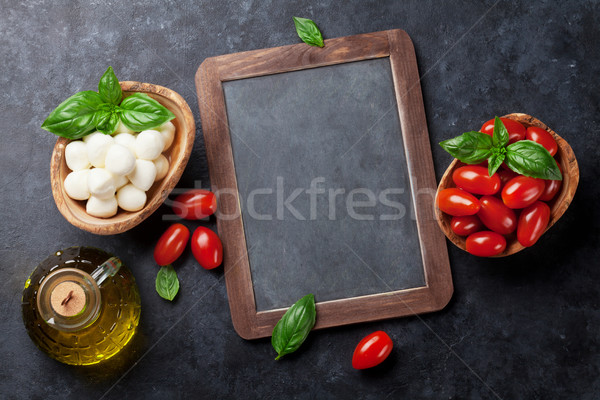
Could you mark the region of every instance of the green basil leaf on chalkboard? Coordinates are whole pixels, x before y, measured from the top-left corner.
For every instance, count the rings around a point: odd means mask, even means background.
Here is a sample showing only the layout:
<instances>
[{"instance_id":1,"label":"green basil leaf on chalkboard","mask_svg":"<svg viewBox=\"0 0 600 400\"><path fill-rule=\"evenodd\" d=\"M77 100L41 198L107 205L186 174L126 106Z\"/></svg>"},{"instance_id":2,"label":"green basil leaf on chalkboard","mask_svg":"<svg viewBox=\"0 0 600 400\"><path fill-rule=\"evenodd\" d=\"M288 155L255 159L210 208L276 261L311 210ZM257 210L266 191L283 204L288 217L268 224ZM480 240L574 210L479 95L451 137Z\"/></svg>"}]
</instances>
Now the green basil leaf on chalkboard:
<instances>
[{"instance_id":1,"label":"green basil leaf on chalkboard","mask_svg":"<svg viewBox=\"0 0 600 400\"><path fill-rule=\"evenodd\" d=\"M101 78L98 84L98 92L104 102L110 104L119 105L122 99L122 92L121 87L117 78L111 66L110 65Z\"/></svg>"},{"instance_id":2,"label":"green basil leaf on chalkboard","mask_svg":"<svg viewBox=\"0 0 600 400\"><path fill-rule=\"evenodd\" d=\"M172 265L167 265L161 267L157 275L156 280L156 290L161 297L167 300L172 301L178 293L179 287L179 281L176 273Z\"/></svg>"},{"instance_id":3,"label":"green basil leaf on chalkboard","mask_svg":"<svg viewBox=\"0 0 600 400\"><path fill-rule=\"evenodd\" d=\"M302 41L309 45L319 47L324 47L324 43L322 35L316 24L312 20L305 18L297 17L293 17L293 19L298 36L302 39Z\"/></svg>"},{"instance_id":4,"label":"green basil leaf on chalkboard","mask_svg":"<svg viewBox=\"0 0 600 400\"><path fill-rule=\"evenodd\" d=\"M275 360L279 359L285 355L296 351L305 340L315 323L316 317L314 294L308 294L299 300L287 310L281 319L276 325L273 330L271 341L273 347L278 354Z\"/></svg>"},{"instance_id":5,"label":"green basil leaf on chalkboard","mask_svg":"<svg viewBox=\"0 0 600 400\"><path fill-rule=\"evenodd\" d=\"M562 180L562 175L557 165L555 160L545 148L541 144L528 140L521 140L506 147L506 157L505 162L508 167L514 171L520 174L531 177L549 180Z\"/></svg>"},{"instance_id":6,"label":"green basil leaf on chalkboard","mask_svg":"<svg viewBox=\"0 0 600 400\"><path fill-rule=\"evenodd\" d=\"M70 139L79 139L94 130L94 117L99 108L102 103L102 100L99 94L93 91L83 91L75 94L64 101L46 118L41 127L46 130L57 135Z\"/></svg>"},{"instance_id":7,"label":"green basil leaf on chalkboard","mask_svg":"<svg viewBox=\"0 0 600 400\"><path fill-rule=\"evenodd\" d=\"M492 137L483 133L475 131L470 131L451 139L440 142L440 146L454 157L467 164L475 164L485 161L492 153Z\"/></svg>"},{"instance_id":8,"label":"green basil leaf on chalkboard","mask_svg":"<svg viewBox=\"0 0 600 400\"><path fill-rule=\"evenodd\" d=\"M123 100L121 104L121 119L126 126L135 131L140 131L155 128L176 117L173 113L145 93L134 93Z\"/></svg>"}]
</instances>

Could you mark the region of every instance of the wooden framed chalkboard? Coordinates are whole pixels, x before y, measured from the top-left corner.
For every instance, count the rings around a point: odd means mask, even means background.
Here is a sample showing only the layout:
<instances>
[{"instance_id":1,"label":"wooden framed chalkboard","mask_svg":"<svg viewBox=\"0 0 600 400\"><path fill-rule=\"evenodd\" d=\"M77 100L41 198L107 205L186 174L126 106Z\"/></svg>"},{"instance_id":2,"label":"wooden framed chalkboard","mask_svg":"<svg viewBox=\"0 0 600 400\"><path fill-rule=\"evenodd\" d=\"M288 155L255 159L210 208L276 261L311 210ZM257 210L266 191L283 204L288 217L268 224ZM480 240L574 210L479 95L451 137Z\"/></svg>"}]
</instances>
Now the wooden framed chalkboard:
<instances>
[{"instance_id":1,"label":"wooden framed chalkboard","mask_svg":"<svg viewBox=\"0 0 600 400\"><path fill-rule=\"evenodd\" d=\"M434 199L436 184L414 49L410 38L400 29L326 40L324 49L301 44L207 58L197 70L196 83L212 188L218 198L217 227L224 246L224 271L233 324L240 337L250 339L268 336L287 308L306 293L314 293L318 305L315 329L435 311L447 305L453 290L445 239L434 218Z\"/></svg>"}]
</instances>

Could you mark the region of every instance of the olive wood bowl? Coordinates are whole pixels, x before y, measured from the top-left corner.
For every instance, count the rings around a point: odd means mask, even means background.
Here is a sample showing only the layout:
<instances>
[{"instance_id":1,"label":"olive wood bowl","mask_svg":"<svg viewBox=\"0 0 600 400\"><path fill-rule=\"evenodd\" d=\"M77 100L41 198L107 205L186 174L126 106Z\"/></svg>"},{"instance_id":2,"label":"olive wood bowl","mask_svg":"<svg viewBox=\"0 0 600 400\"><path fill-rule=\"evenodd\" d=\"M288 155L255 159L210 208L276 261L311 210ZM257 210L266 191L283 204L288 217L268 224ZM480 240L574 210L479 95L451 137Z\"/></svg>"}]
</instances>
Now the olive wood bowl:
<instances>
[{"instance_id":1,"label":"olive wood bowl","mask_svg":"<svg viewBox=\"0 0 600 400\"><path fill-rule=\"evenodd\" d=\"M562 171L563 179L561 189L551 201L547 203L551 210L550 219L546 231L562 216L569 206L575 193L579 179L579 170L577 161L572 149L567 142L546 125L537 119L529 115L520 113L512 113L502 117L517 121L526 127L534 126L539 127L549 132L553 136L557 143L558 149L557 153L554 157L560 164ZM439 184L436 194L435 209L435 213L439 226L449 240L458 247L466 251L466 237L456 235L451 229L450 224L452 216L441 211L437 206L437 197L440 191L447 188L455 187L452 177L453 172L458 168L466 165L455 158L446 170ZM506 235L507 244L505 250L495 257L504 257L518 252L526 248L518 242L515 231L510 235ZM515 210L518 216L519 210Z\"/></svg>"},{"instance_id":2,"label":"olive wood bowl","mask_svg":"<svg viewBox=\"0 0 600 400\"><path fill-rule=\"evenodd\" d=\"M167 88L153 84L130 81L120 82L124 98L136 92L146 93L171 111L176 116L172 121L176 128L173 144L164 154L170 163L167 175L161 180L157 182L146 192L147 196L146 206L137 212L124 211L120 208L115 216L108 218L100 218L92 216L86 213L86 201L81 201L70 199L64 190L63 183L66 177L72 171L67 167L64 154L66 146L71 140L60 137L55 144L51 161L51 180L53 197L60 212L72 225L89 232L101 235L110 235L124 232L138 225L154 212L164 201L178 182L185 168L190 156L195 136L195 122L189 106L179 94Z\"/></svg>"}]
</instances>

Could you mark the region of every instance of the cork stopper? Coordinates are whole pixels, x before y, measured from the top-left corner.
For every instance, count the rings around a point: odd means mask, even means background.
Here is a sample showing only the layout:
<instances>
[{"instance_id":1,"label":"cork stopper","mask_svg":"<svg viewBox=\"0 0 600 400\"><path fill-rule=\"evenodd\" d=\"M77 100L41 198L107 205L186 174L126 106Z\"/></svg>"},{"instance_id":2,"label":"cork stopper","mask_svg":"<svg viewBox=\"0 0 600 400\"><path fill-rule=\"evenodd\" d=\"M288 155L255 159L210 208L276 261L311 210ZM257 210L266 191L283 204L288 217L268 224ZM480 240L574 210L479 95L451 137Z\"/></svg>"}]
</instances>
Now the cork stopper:
<instances>
[{"instance_id":1,"label":"cork stopper","mask_svg":"<svg viewBox=\"0 0 600 400\"><path fill-rule=\"evenodd\" d=\"M66 281L57 285L53 290L50 297L51 306L57 314L66 317L71 317L77 315L84 309L86 301L86 296L82 287L78 284L72 281Z\"/></svg>"}]
</instances>

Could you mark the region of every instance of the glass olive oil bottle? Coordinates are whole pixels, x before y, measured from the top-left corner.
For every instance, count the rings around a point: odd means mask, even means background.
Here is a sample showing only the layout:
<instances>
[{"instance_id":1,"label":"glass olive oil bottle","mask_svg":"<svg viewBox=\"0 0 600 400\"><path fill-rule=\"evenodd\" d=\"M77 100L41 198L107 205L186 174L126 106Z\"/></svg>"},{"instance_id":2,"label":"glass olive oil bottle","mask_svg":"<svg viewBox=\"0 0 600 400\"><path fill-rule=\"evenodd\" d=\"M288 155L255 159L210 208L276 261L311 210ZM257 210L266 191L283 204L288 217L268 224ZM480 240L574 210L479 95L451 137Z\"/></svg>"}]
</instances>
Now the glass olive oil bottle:
<instances>
[{"instance_id":1,"label":"glass olive oil bottle","mask_svg":"<svg viewBox=\"0 0 600 400\"><path fill-rule=\"evenodd\" d=\"M110 358L123 349L135 334L139 321L141 308L139 292L132 273L119 259L104 251L89 247L72 247L57 252L46 259L34 270L25 284L22 299L22 315L28 334L37 346L51 357L63 363L74 365L89 365L98 363Z\"/></svg>"}]
</instances>

